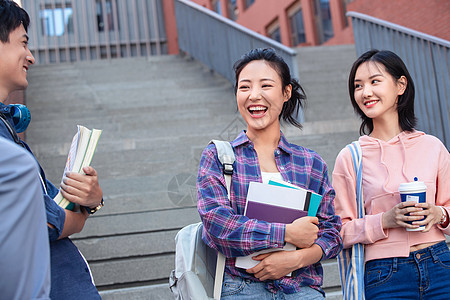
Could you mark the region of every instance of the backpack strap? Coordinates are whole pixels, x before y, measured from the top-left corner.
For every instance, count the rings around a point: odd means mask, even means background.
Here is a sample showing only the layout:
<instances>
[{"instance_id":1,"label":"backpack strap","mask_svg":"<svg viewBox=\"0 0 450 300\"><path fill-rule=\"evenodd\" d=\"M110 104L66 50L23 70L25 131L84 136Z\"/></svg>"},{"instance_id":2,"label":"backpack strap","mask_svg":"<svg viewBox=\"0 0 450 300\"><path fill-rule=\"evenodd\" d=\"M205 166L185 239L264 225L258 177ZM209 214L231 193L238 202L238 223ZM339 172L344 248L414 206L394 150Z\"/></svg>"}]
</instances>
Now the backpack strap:
<instances>
[{"instance_id":1,"label":"backpack strap","mask_svg":"<svg viewBox=\"0 0 450 300\"><path fill-rule=\"evenodd\" d=\"M226 184L227 192L227 197L231 203L230 195L231 185L231 180L234 169L233 168L233 164L235 161L235 155L230 143L226 141L213 140L210 142L215 144L217 151L219 160L223 166L223 172ZM224 273L226 258L222 253L218 252L217 255L217 261L215 278L214 287L214 299L220 299L222 288Z\"/></svg>"},{"instance_id":2,"label":"backpack strap","mask_svg":"<svg viewBox=\"0 0 450 300\"><path fill-rule=\"evenodd\" d=\"M228 199L230 200L230 195L231 179L233 172L233 164L235 160L235 155L230 143L227 141L212 140L211 142L215 144L217 150L219 161L222 163L224 176L226 183Z\"/></svg>"}]
</instances>

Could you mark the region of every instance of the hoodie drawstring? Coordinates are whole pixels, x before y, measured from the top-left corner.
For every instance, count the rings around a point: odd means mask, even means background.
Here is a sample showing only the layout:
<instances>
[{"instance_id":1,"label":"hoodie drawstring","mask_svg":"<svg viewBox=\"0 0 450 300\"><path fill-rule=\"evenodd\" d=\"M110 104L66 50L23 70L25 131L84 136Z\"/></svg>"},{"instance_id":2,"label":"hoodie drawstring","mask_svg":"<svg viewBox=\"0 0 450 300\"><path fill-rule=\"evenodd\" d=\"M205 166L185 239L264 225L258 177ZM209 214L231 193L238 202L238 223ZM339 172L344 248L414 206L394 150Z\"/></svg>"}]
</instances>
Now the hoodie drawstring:
<instances>
[{"instance_id":1,"label":"hoodie drawstring","mask_svg":"<svg viewBox=\"0 0 450 300\"><path fill-rule=\"evenodd\" d=\"M382 144L380 140L376 140L380 149L380 162L386 170L387 176L382 186L384 191L387 193L389 193L389 191L387 189L387 185L390 180L390 174L389 169L386 164L384 160L384 149Z\"/></svg>"},{"instance_id":2,"label":"hoodie drawstring","mask_svg":"<svg viewBox=\"0 0 450 300\"><path fill-rule=\"evenodd\" d=\"M404 182L408 182L412 180L413 179L408 179L408 178L406 174L406 164L407 160L406 155L406 147L402 138L402 135L399 135L399 140L402 146L403 159L402 174L404 177L406 181Z\"/></svg>"},{"instance_id":3,"label":"hoodie drawstring","mask_svg":"<svg viewBox=\"0 0 450 300\"><path fill-rule=\"evenodd\" d=\"M385 152L383 146L383 142L379 140L376 140L380 149L380 162L384 167L386 171L387 175L387 176L382 186L384 191L387 193L391 193L390 192L387 188L387 186L390 180L391 175L387 166L384 159ZM401 137L401 133L398 137L399 142L400 140L402 154L403 158L403 164L401 169L401 171L406 183L407 182L411 180L407 178L406 172L406 165L407 161L406 156L406 147Z\"/></svg>"}]
</instances>

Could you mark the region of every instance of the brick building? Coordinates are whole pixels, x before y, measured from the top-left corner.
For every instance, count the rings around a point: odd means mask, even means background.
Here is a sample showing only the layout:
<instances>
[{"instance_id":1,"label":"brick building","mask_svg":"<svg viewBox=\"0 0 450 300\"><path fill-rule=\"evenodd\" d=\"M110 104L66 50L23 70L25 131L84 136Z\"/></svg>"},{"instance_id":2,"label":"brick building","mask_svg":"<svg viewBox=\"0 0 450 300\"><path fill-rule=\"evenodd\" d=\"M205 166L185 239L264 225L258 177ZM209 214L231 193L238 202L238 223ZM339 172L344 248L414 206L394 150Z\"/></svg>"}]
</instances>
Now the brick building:
<instances>
[{"instance_id":1,"label":"brick building","mask_svg":"<svg viewBox=\"0 0 450 300\"><path fill-rule=\"evenodd\" d=\"M348 11L355 11L394 23L408 28L447 40L450 40L450 1L446 0L429 0L425 1L421 0L379 0L375 1L367 0L355 0L347 6Z\"/></svg>"},{"instance_id":2,"label":"brick building","mask_svg":"<svg viewBox=\"0 0 450 300\"><path fill-rule=\"evenodd\" d=\"M427 1L419 0L323 0L192 0L192 1L216 12L246 27L280 42L289 47L300 46L333 45L354 43L351 25L345 15L348 10L362 13L448 40L450 36L450 0L431 0Z\"/></svg>"}]
</instances>

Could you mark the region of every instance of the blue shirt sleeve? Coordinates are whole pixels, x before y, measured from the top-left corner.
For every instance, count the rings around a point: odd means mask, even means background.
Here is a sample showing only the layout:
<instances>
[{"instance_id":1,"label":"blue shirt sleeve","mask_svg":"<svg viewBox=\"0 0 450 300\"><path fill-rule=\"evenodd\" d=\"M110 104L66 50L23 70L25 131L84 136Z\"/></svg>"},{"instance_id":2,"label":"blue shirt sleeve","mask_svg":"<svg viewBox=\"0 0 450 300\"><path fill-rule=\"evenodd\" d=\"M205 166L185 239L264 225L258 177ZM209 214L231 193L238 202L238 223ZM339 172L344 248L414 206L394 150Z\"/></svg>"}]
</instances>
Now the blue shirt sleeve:
<instances>
[{"instance_id":1,"label":"blue shirt sleeve","mask_svg":"<svg viewBox=\"0 0 450 300\"><path fill-rule=\"evenodd\" d=\"M63 208L59 207L57 203L51 198L47 195L44 195L44 200L47 219L48 223L54 226L54 228L48 227L48 233L50 241L54 241L58 239L62 232L64 226L65 218L65 212Z\"/></svg>"},{"instance_id":2,"label":"blue shirt sleeve","mask_svg":"<svg viewBox=\"0 0 450 300\"><path fill-rule=\"evenodd\" d=\"M47 194L44 194L44 198L47 220L48 223L54 226L54 228L48 227L48 233L50 241L54 241L58 239L62 232L64 226L65 218L65 213L64 209L57 204L53 199L56 195L58 193L58 189L50 182L46 179L46 184Z\"/></svg>"}]
</instances>

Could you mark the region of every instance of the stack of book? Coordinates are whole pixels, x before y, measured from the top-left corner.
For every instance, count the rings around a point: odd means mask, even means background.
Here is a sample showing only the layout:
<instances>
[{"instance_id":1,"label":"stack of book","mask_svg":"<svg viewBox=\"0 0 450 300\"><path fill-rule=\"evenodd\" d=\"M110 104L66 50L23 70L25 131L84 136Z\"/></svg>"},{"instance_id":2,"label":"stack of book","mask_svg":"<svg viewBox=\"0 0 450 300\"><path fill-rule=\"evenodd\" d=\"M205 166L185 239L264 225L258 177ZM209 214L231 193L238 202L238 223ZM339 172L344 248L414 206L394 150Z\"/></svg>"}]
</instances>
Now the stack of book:
<instances>
[{"instance_id":1,"label":"stack of book","mask_svg":"<svg viewBox=\"0 0 450 300\"><path fill-rule=\"evenodd\" d=\"M299 218L306 216L316 216L322 197L321 195L280 180L271 179L268 184L256 182L250 182L249 187L244 215L251 219L255 219L272 223L279 223L288 224ZM282 250L289 251L296 250L295 246L287 242L283 248L267 249L259 251L244 257L237 257L235 266L239 268L249 269L257 265L259 262L252 259L252 257L262 254Z\"/></svg>"},{"instance_id":2,"label":"stack of book","mask_svg":"<svg viewBox=\"0 0 450 300\"><path fill-rule=\"evenodd\" d=\"M94 129L91 130L83 126L77 125L78 129L72 140L64 171L63 178L66 172L76 172L84 175L83 167L89 166L91 162L99 140L102 130ZM60 207L70 210L75 210L75 205L66 199L62 195L60 191L55 197L54 200Z\"/></svg>"}]
</instances>

